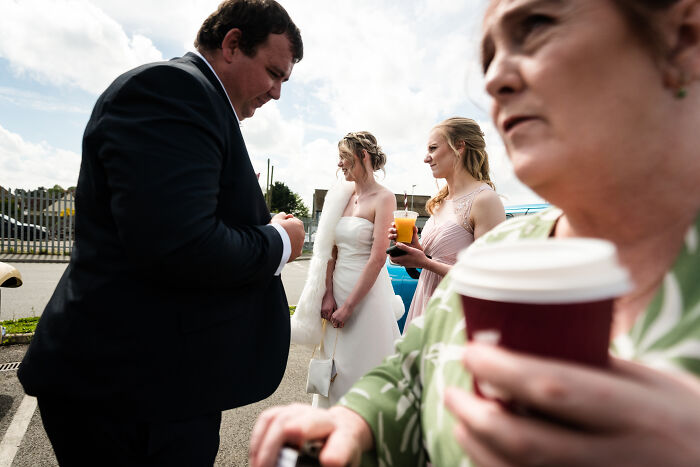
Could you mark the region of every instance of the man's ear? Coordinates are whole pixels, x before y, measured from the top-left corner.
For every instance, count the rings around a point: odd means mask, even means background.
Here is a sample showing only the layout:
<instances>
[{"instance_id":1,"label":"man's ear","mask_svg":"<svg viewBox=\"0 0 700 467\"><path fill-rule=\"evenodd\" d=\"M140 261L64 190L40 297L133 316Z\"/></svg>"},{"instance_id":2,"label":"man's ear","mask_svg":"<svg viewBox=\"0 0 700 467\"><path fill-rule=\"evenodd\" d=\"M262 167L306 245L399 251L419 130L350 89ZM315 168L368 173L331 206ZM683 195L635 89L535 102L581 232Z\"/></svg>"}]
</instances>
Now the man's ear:
<instances>
[{"instance_id":1,"label":"man's ear","mask_svg":"<svg viewBox=\"0 0 700 467\"><path fill-rule=\"evenodd\" d=\"M674 88L682 87L693 81L700 80L700 0L681 0L675 5L670 7L669 26L671 28L669 37L670 41L670 56L665 81L668 86Z\"/></svg>"},{"instance_id":2,"label":"man's ear","mask_svg":"<svg viewBox=\"0 0 700 467\"><path fill-rule=\"evenodd\" d=\"M233 28L227 32L222 42L222 54L224 58L227 62L231 61L236 53L241 53L239 42L242 34L241 30L237 28Z\"/></svg>"}]
</instances>

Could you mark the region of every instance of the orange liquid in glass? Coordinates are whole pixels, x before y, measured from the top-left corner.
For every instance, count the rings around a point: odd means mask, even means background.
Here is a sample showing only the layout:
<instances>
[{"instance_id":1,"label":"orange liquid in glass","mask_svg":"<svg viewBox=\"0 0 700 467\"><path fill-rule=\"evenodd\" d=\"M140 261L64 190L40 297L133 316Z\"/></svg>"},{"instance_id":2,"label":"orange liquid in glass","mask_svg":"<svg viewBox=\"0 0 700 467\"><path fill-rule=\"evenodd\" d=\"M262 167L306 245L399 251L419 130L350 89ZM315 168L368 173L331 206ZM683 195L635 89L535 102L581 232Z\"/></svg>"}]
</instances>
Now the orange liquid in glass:
<instances>
[{"instance_id":1,"label":"orange liquid in glass","mask_svg":"<svg viewBox=\"0 0 700 467\"><path fill-rule=\"evenodd\" d=\"M396 241L404 243L410 243L412 239L413 233L413 229L415 222L415 218L395 218L394 220L397 231L397 237Z\"/></svg>"}]
</instances>

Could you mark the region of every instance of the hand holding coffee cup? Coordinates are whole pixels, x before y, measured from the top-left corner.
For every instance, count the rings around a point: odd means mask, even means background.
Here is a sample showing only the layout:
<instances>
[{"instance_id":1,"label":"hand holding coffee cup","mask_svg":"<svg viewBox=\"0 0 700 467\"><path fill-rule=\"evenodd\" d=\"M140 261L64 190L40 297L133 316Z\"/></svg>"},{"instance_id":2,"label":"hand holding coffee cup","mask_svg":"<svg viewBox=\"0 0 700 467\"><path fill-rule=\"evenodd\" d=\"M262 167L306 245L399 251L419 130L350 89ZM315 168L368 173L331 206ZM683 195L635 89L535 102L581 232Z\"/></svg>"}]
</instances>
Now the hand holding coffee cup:
<instances>
[{"instance_id":1,"label":"hand holding coffee cup","mask_svg":"<svg viewBox=\"0 0 700 467\"><path fill-rule=\"evenodd\" d=\"M614 245L603 240L587 239L546 239L496 244L463 251L458 257L452 276L455 289L460 295L465 316L468 341L489 343L525 353L599 367L607 367L613 307L613 299L627 292L631 286L627 271L619 265ZM481 385L475 379L474 387L476 394L492 399L507 400L507 395L499 394L487 385Z\"/></svg>"}]
</instances>

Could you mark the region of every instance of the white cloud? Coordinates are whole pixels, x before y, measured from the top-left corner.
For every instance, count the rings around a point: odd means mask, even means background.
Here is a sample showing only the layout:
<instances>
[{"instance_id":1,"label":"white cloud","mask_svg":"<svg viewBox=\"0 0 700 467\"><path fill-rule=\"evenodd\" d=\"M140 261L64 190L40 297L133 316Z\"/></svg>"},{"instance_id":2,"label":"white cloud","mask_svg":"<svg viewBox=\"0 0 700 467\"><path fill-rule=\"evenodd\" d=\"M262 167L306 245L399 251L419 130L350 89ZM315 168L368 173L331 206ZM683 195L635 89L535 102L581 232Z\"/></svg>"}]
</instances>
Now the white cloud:
<instances>
[{"instance_id":1,"label":"white cloud","mask_svg":"<svg viewBox=\"0 0 700 467\"><path fill-rule=\"evenodd\" d=\"M295 92L284 93L280 103L271 102L257 112L256 117L244 121L243 131L255 171L259 171L264 185L268 156L275 167L274 179L284 181L310 205L314 188L327 188L336 180L337 140L349 131L368 130L375 134L388 156L386 176L379 180L395 192L410 191L415 184L415 194L433 194L438 188L423 160L427 135L432 126L448 116L461 115L477 119L486 132L493 176L499 190L513 203L538 199L516 179L499 138L484 111L489 106L478 60L481 13L486 0L441 1L437 0L389 1L363 0L281 0L283 4L302 31L306 55L291 77ZM160 49L189 49L202 20L215 10L220 0L142 0L137 4L116 0L4 0L0 22L0 57L6 58L17 75L61 87L76 87L99 94L115 76L141 63L162 59ZM28 143L4 129L0 178L6 176L5 160L12 158L17 165L46 157L50 167L66 152L51 147L51 142ZM44 98L29 88L21 89L0 86L0 100L43 111L52 110L78 111L79 106L60 97ZM27 176L33 171L17 168L11 173ZM7 134L19 139L23 144L11 146ZM38 178L29 185L50 184L45 178ZM73 180L80 160L76 159ZM10 146L20 152L11 154Z\"/></svg>"},{"instance_id":2,"label":"white cloud","mask_svg":"<svg viewBox=\"0 0 700 467\"><path fill-rule=\"evenodd\" d=\"M386 176L379 175L380 182L394 191L428 195L437 192L436 184L423 160L427 135L432 126L448 116L463 115L479 120L486 133L493 177L500 193L504 193L509 204L540 200L516 179L496 131L486 119L490 102L485 92L479 61L479 47L481 12L486 2L437 2L430 0L411 2L342 1L330 0L322 3L290 0L284 5L301 30L305 46L305 58L293 69L292 82L304 85L304 100L294 104L302 116L309 107L323 110L328 119L321 122L329 137L315 139L312 149L302 142L280 146L272 160L275 165L275 179L283 179L307 201L315 188L327 188L335 178L335 164L337 160L337 140L348 131L369 130L375 135L387 154ZM274 132L266 133L256 119L266 118L265 109L244 125L258 128L257 139L245 131L247 145L255 151L258 139L267 145L287 134L309 132L309 120L288 122L277 114ZM281 104L297 97L283 94Z\"/></svg>"},{"instance_id":3,"label":"white cloud","mask_svg":"<svg viewBox=\"0 0 700 467\"><path fill-rule=\"evenodd\" d=\"M41 111L60 112L86 114L90 113L90 108L65 102L58 98L38 93L17 88L4 87L0 86L0 101L4 101L19 107L36 109Z\"/></svg>"},{"instance_id":4,"label":"white cloud","mask_svg":"<svg viewBox=\"0 0 700 467\"><path fill-rule=\"evenodd\" d=\"M306 141L305 122L299 119L289 120L283 118L276 103L272 102L257 111L254 117L244 121L241 129L244 136L254 170L260 173L261 188L265 186L267 174L267 159L274 166L273 181L282 181L294 191L300 194L310 210L313 192L317 188L328 189L336 178L337 143L323 138Z\"/></svg>"},{"instance_id":5,"label":"white cloud","mask_svg":"<svg viewBox=\"0 0 700 467\"><path fill-rule=\"evenodd\" d=\"M274 181L283 181L294 191L300 194L311 210L312 196L315 189L328 189L337 179L336 166L338 159L337 140L326 138L318 138L308 141L305 130L307 126L302 120L287 120L282 117L276 103L270 103L258 111L254 117L243 122L242 130L255 171L260 173L261 188L265 186L267 171L267 158L274 167ZM429 168L423 161L425 150L425 140L429 131L430 127L416 137L419 142L413 147L397 151L384 148L387 155L385 173L377 172L378 181L398 194L406 191L409 195L413 192L417 195L431 195L437 192L438 188ZM478 121L485 134L492 177L499 193L503 195L503 204L516 204L540 202L540 198L520 182L515 176L501 140L490 121ZM377 134L380 145L384 145L381 137ZM444 180L439 180L440 186L444 185Z\"/></svg>"},{"instance_id":6,"label":"white cloud","mask_svg":"<svg viewBox=\"0 0 700 467\"><path fill-rule=\"evenodd\" d=\"M97 7L84 0L54 0L49 2L38 0L5 0L0 18L0 55L9 61L14 72L20 76L28 76L37 81L58 86L68 85L75 86L92 93L99 93L119 74L142 63L161 60L162 56L148 37L139 34L127 35L121 25Z\"/></svg>"},{"instance_id":7,"label":"white cloud","mask_svg":"<svg viewBox=\"0 0 700 467\"><path fill-rule=\"evenodd\" d=\"M492 178L498 193L502 196L502 200L505 205L533 203L541 203L542 199L516 178L512 165L507 155L505 147L495 127L490 120L478 122L485 135L485 139L487 143L487 152L489 156L489 163Z\"/></svg>"},{"instance_id":8,"label":"white cloud","mask_svg":"<svg viewBox=\"0 0 700 467\"><path fill-rule=\"evenodd\" d=\"M323 9L314 3L294 4L296 11L292 13L301 28L305 43L305 58L296 68L292 78L310 85L311 94L326 108L334 126L342 133L362 128L382 133L385 138L399 139L425 128L437 118L438 112L455 104L450 95L460 71L450 74L442 73L446 67L441 56L432 54L428 42L417 34L415 18L407 15L407 10L399 5L393 7L375 2L334 2L326 2Z\"/></svg>"},{"instance_id":9,"label":"white cloud","mask_svg":"<svg viewBox=\"0 0 700 467\"><path fill-rule=\"evenodd\" d=\"M25 188L29 189L43 186L48 188L58 184L65 188L76 185L80 164L80 157L72 152L55 148L45 142L35 143L24 141L20 135L11 132L0 126L0 185L6 188Z\"/></svg>"},{"instance_id":10,"label":"white cloud","mask_svg":"<svg viewBox=\"0 0 700 467\"><path fill-rule=\"evenodd\" d=\"M121 0L91 0L92 3L100 8L127 30L148 37L157 42L162 41L172 42L181 46L184 51L192 49L195 36L204 19L218 7L220 0L143 0L138 3L138 7L134 9L133 2Z\"/></svg>"}]
</instances>

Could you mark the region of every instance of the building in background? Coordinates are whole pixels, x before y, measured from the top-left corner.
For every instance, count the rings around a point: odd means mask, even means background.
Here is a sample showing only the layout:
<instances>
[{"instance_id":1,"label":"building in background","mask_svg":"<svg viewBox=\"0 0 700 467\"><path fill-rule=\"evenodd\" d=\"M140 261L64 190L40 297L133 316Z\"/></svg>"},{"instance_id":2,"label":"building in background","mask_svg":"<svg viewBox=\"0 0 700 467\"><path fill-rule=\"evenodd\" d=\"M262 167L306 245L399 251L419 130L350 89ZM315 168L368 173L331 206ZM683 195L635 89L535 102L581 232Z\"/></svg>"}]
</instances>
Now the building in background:
<instances>
[{"instance_id":1,"label":"building in background","mask_svg":"<svg viewBox=\"0 0 700 467\"><path fill-rule=\"evenodd\" d=\"M418 212L418 218L416 222L416 225L420 231L423 227L430 216L425 209L426 203L432 197L425 195L408 195L408 209ZM314 192L312 204L312 216L315 221L318 222L325 198L328 190L322 189L316 189ZM403 209L404 205L404 193L399 194L395 194L396 199L397 209Z\"/></svg>"}]
</instances>

